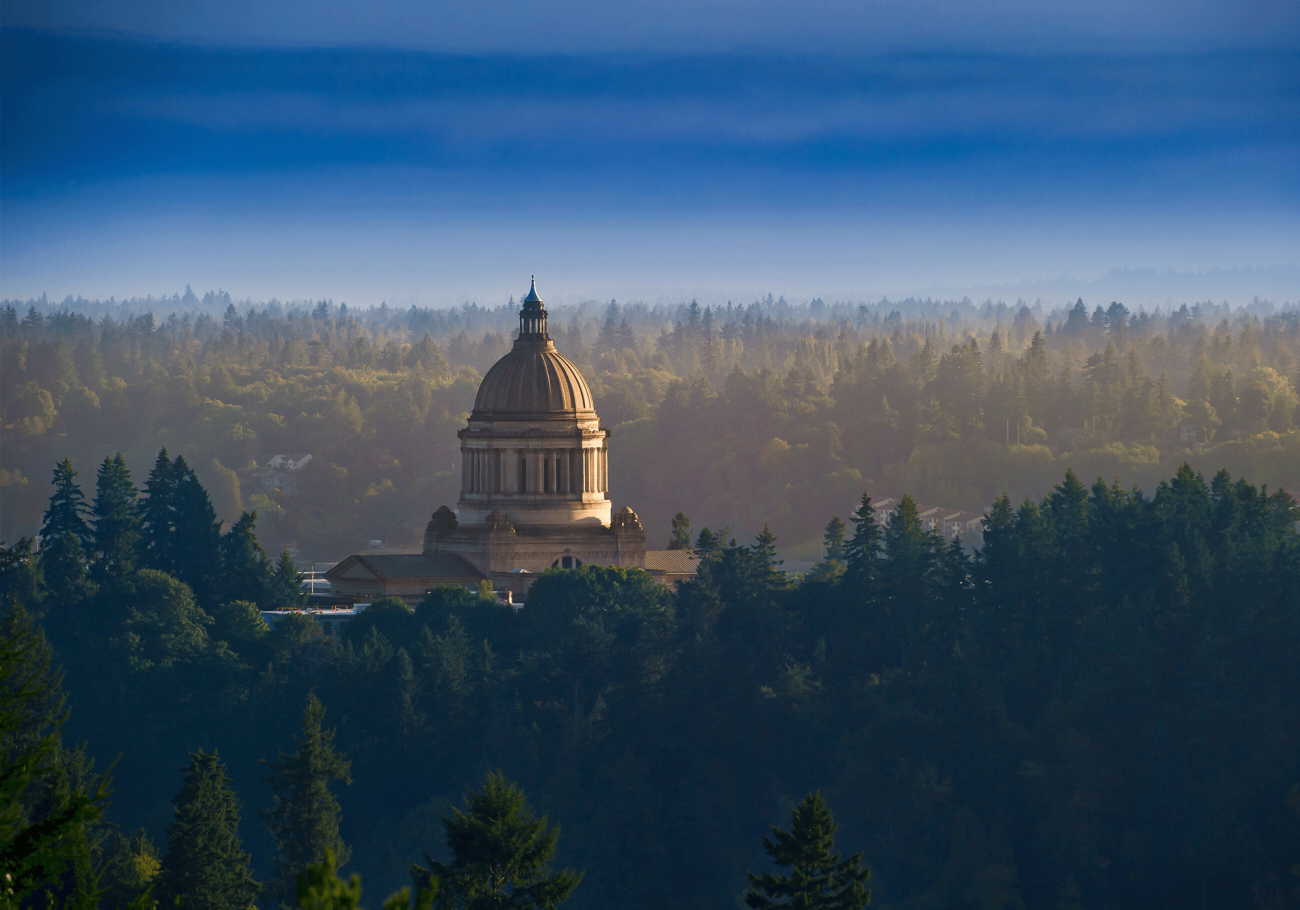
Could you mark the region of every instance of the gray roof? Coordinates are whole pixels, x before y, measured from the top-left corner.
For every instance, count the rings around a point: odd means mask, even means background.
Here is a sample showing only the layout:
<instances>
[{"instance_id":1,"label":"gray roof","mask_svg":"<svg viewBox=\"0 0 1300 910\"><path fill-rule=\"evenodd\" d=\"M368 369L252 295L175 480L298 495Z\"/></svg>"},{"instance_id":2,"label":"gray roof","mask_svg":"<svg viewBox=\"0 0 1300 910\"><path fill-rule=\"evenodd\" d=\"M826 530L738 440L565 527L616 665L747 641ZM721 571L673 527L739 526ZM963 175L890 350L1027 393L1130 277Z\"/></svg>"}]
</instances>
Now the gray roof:
<instances>
[{"instance_id":1,"label":"gray roof","mask_svg":"<svg viewBox=\"0 0 1300 910\"><path fill-rule=\"evenodd\" d=\"M341 570L349 561L354 560L374 572L380 577L391 579L414 578L482 578L484 574L458 554L431 554L355 555L337 565L327 573L327 577Z\"/></svg>"},{"instance_id":2,"label":"gray roof","mask_svg":"<svg viewBox=\"0 0 1300 910\"><path fill-rule=\"evenodd\" d=\"M693 551L687 550L647 550L645 554L645 569L650 572L661 572L665 574L682 575L692 575L697 573L699 561Z\"/></svg>"}]
</instances>

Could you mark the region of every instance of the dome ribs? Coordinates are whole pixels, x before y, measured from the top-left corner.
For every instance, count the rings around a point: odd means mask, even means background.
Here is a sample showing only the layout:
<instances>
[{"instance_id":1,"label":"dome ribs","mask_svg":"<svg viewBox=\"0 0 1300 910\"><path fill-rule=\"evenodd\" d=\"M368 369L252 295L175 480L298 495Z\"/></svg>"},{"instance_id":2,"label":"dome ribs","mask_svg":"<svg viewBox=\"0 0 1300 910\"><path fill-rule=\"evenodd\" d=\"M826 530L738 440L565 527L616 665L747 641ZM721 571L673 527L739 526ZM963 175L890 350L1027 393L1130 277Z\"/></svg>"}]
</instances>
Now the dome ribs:
<instances>
[{"instance_id":1,"label":"dome ribs","mask_svg":"<svg viewBox=\"0 0 1300 910\"><path fill-rule=\"evenodd\" d=\"M569 414L594 411L590 388L574 364L554 350L548 343L549 350L514 349L489 369L482 382L474 406L475 415L553 416L558 413Z\"/></svg>"}]
</instances>

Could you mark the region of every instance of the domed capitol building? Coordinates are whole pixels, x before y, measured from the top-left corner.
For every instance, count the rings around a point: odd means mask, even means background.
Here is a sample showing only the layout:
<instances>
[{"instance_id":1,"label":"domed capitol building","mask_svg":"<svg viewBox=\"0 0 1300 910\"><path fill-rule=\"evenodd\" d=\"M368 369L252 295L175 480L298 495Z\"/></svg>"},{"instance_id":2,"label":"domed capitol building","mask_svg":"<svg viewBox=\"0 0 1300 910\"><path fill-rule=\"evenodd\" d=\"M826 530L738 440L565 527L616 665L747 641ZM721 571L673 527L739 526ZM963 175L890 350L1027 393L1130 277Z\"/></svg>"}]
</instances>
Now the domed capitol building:
<instances>
[{"instance_id":1,"label":"domed capitol building","mask_svg":"<svg viewBox=\"0 0 1300 910\"><path fill-rule=\"evenodd\" d=\"M414 604L437 584L476 586L486 577L501 597L520 601L537 575L549 568L575 568L588 564L643 568L668 586L695 574L695 558L688 550L646 550L646 534L635 512L626 506L614 514L609 494L609 430L601 426L589 386L576 366L558 351L547 333L547 313L534 281L519 313L519 333L511 351L488 370L479 388L467 426L461 430L462 486L457 510L441 505L427 525L421 554L349 556L326 574L336 595L358 598L397 596Z\"/></svg>"}]
</instances>

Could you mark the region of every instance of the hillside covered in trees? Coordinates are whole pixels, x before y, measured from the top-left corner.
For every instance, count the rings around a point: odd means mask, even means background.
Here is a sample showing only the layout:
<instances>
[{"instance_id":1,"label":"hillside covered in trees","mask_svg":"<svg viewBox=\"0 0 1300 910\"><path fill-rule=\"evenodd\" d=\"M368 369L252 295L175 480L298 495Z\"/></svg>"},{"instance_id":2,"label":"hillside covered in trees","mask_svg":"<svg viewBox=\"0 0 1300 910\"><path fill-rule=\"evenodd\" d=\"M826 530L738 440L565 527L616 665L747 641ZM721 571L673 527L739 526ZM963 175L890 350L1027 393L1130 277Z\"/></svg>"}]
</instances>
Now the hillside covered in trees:
<instances>
[{"instance_id":1,"label":"hillside covered in trees","mask_svg":"<svg viewBox=\"0 0 1300 910\"><path fill-rule=\"evenodd\" d=\"M838 844L871 866L872 907L1293 907L1300 903L1300 513L1293 499L1219 472L1207 479L1185 465L1150 494L1067 473L1041 501L996 498L976 555L923 530L910 498L882 522L865 495L847 521L829 522L824 559L801 578L782 572L769 529L747 545L702 529L693 542L703 555L699 577L672 594L641 571L591 566L544 573L520 612L459 588L437 588L416 609L382 600L333 637L304 615L267 628L257 608L293 605L292 566L263 552L250 513L222 532L208 495L184 457L160 455L142 484L117 457L103 460L91 493L65 461L58 464L36 555L28 539L0 551L5 635L21 625L20 602L44 625L71 709L63 750L23 792L22 811L32 815L101 800L97 777L118 754L107 822L85 819L78 862L55 883L68 895L102 868L123 899L154 882L165 896L183 885L186 795L205 785L227 820L243 805L230 893L253 894L251 880L283 884L287 784L307 766L334 823L321 841L379 895L410 884L411 863L438 870L449 862L439 822L488 771L502 770L562 832L554 864L586 873L566 908L735 906L754 873L770 869L760 839L809 791L820 790L839 824ZM10 751L39 734L61 709L58 678L46 661L42 702L3 744Z\"/></svg>"},{"instance_id":2,"label":"hillside covered in trees","mask_svg":"<svg viewBox=\"0 0 1300 910\"><path fill-rule=\"evenodd\" d=\"M791 304L770 297L743 305L589 303L552 311L555 344L589 379L602 420L614 430L611 463L613 496L637 510L653 538L667 533L669 517L689 502L696 521L753 535L768 521L809 556L828 514L847 511L864 488L880 498L910 493L923 502L982 511L1002 491L1039 498L1068 468L1152 490L1185 460L1209 476L1222 467L1271 488L1300 488L1300 437L1296 433L1300 356L1300 309L1263 302L1235 311L1208 303L1133 313L1121 304L1055 306L922 300ZM219 293L126 301L7 301L0 312L0 418L3 422L2 538L35 533L48 495L48 465L67 456L83 472L118 450L137 475L147 471L158 448L184 452L228 526L245 509L258 509L260 535L272 551L295 544L307 560L335 560L376 540L413 545L433 510L459 496L459 430L483 372L508 349L516 321L514 303L440 310L239 302ZM295 475L296 493L262 489L255 477L266 454L311 453L314 459Z\"/></svg>"}]
</instances>

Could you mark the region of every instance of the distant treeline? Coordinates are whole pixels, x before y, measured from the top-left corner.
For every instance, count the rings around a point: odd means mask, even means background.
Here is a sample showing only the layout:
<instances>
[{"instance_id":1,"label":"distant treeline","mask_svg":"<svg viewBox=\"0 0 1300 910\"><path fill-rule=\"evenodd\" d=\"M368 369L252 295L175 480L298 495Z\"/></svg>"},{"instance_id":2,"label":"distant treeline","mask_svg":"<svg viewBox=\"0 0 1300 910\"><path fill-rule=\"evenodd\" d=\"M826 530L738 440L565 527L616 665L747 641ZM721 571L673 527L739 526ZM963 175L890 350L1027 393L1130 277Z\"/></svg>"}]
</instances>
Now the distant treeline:
<instances>
[{"instance_id":1,"label":"distant treeline","mask_svg":"<svg viewBox=\"0 0 1300 910\"><path fill-rule=\"evenodd\" d=\"M748 884L744 872L769 869L759 841L807 792L819 789L834 811L844 852L865 851L875 908L1286 906L1300 902L1300 541L1296 501L1219 472L1208 481L1185 465L1148 495L1099 480L1088 488L1070 472L1040 501L994 500L977 555L924 529L909 497L883 523L865 495L847 521L830 520L821 561L799 579L782 572L770 529L747 544L678 516L676 540L700 552L700 576L671 593L640 570L591 566L542 574L519 612L459 587L436 588L414 611L395 599L379 600L338 635L326 636L312 617L292 616L267 629L258 608L294 605L286 560L273 569L249 514L221 533L205 490L182 457L159 456L140 493L121 459L102 462L92 496L60 462L37 553L28 540L0 549L0 603L22 602L45 627L69 697L68 748L22 791L24 819L103 797L95 773L118 755L109 820L134 835L111 838L101 819L84 819L77 862L57 877L57 904L102 869L123 901L154 880L165 897L186 861L158 845L195 779L209 779L226 807L245 803L230 886L247 895L250 877L284 884L284 789L294 767L312 768L320 806L342 810L326 841L379 895L410 883L411 862L447 862L439 819L492 769L519 781L539 809L563 829L554 863L587 873L566 907L684 908L733 906ZM29 732L47 729L55 704L32 710ZM319 740L321 706L337 729L333 743ZM313 743L322 760L293 760ZM266 774L256 760L284 753ZM262 832L252 810L271 810Z\"/></svg>"},{"instance_id":2,"label":"distant treeline","mask_svg":"<svg viewBox=\"0 0 1300 910\"><path fill-rule=\"evenodd\" d=\"M767 519L780 523L795 544L813 541L826 513L846 510L860 489L960 508L983 510L1000 490L1037 497L1069 466L1151 489L1184 459L1207 471L1221 465L1269 486L1300 487L1300 442L1296 435L1300 350L1300 310L1261 303L1236 312L1209 303L1134 314L1121 304L1058 307L922 300L793 304L770 297L741 306L586 304L553 312L551 335L589 380L603 421L615 428L612 482L619 504L631 504L657 536L684 501L695 502L701 519L753 533ZM2 535L9 540L34 531L43 507L45 464L66 456L83 468L118 450L140 472L159 448L183 449L212 493L220 518L230 523L246 506L259 509L263 536L276 547L294 543L312 560L336 559L374 539L413 543L433 510L458 498L458 439L482 372L510 348L517 305L440 310L236 303L214 293L127 303L71 301L66 308L0 308L0 416L3 420ZM311 452L294 495L263 489L253 474L260 456Z\"/></svg>"}]
</instances>

